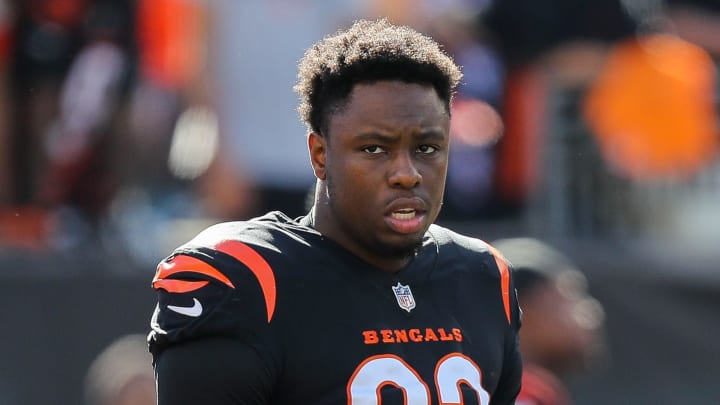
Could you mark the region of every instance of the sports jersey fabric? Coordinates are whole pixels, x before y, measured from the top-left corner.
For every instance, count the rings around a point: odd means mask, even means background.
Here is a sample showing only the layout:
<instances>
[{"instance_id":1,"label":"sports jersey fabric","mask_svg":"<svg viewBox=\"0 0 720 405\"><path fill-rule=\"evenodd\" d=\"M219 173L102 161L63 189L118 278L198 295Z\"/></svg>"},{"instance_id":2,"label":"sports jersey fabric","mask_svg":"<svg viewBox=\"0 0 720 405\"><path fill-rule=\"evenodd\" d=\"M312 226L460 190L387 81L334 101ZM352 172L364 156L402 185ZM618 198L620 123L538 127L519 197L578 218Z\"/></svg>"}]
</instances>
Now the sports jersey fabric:
<instances>
[{"instance_id":1,"label":"sports jersey fabric","mask_svg":"<svg viewBox=\"0 0 720 405\"><path fill-rule=\"evenodd\" d=\"M149 341L157 376L159 404L461 404L512 404L520 389L522 370L518 347L519 311L507 263L488 244L432 224L414 258L398 273L388 273L373 267L310 227L309 216L293 220L280 213L274 212L249 221L224 223L208 228L160 263L153 283L158 295Z\"/></svg>"}]
</instances>

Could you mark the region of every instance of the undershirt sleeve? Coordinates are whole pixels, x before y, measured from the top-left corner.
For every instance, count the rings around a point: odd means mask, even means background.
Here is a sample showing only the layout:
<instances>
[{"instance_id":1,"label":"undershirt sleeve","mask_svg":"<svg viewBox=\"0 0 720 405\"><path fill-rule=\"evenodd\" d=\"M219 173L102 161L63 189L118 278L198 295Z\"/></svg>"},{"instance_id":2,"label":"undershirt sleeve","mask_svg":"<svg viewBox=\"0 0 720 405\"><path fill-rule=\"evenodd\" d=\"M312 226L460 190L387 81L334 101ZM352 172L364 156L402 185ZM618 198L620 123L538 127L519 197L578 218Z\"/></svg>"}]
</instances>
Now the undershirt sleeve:
<instances>
[{"instance_id":1,"label":"undershirt sleeve","mask_svg":"<svg viewBox=\"0 0 720 405\"><path fill-rule=\"evenodd\" d=\"M158 399L158 405L198 404L211 405L265 405L271 403L270 393L272 389L272 375L265 362L253 347L233 339L225 338L205 338L171 346L160 354L155 365Z\"/></svg>"}]
</instances>

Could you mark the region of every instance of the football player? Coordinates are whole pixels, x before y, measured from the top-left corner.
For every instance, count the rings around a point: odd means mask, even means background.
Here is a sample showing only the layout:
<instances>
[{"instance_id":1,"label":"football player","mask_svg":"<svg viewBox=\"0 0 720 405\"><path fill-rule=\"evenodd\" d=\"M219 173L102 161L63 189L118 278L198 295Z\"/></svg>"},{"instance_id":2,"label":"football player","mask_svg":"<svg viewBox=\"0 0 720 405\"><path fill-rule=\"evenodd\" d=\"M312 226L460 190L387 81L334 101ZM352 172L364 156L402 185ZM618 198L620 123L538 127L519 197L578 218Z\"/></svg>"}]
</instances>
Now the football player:
<instances>
[{"instance_id":1,"label":"football player","mask_svg":"<svg viewBox=\"0 0 720 405\"><path fill-rule=\"evenodd\" d=\"M159 296L149 340L154 361L160 405L179 404L511 404L519 392L522 372L518 346L519 312L508 265L488 244L433 224L441 208L448 163L450 110L452 97L462 72L433 40L411 29L380 21L358 21L350 28L320 41L308 50L299 65L300 113L309 130L307 142L311 165L317 179L314 205L307 215L293 219L277 211L248 221L224 223L208 228L161 262L152 283Z\"/></svg>"}]
</instances>

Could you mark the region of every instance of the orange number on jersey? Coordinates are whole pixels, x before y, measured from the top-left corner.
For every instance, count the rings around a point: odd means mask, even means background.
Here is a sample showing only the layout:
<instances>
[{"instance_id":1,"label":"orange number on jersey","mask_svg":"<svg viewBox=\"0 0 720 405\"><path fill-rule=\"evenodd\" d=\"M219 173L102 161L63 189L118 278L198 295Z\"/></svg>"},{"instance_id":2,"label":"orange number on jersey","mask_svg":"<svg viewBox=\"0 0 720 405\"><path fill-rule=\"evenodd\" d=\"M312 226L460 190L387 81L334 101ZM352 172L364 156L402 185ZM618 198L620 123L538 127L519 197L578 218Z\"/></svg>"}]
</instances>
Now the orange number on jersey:
<instances>
[{"instance_id":1,"label":"orange number on jersey","mask_svg":"<svg viewBox=\"0 0 720 405\"><path fill-rule=\"evenodd\" d=\"M380 390L386 386L393 386L403 391L405 405L430 405L430 391L427 385L413 368L398 356L388 354L369 357L359 365L349 380L347 389L348 405L381 405ZM480 404L489 404L489 395L481 385L482 373L479 367L470 358L459 353L451 353L440 359L435 369L435 381L440 405L464 405L460 389L460 384L465 384L477 392Z\"/></svg>"}]
</instances>

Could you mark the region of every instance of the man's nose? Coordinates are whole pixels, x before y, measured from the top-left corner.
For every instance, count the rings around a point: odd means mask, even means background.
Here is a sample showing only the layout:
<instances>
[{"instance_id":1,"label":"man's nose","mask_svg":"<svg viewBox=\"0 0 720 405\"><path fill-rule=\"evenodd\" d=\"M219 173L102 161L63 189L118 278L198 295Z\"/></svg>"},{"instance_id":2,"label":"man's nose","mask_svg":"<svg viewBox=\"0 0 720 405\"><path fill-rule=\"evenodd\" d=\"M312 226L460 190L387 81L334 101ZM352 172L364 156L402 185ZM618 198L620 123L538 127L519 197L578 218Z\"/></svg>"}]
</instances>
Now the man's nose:
<instances>
[{"instance_id":1,"label":"man's nose","mask_svg":"<svg viewBox=\"0 0 720 405\"><path fill-rule=\"evenodd\" d=\"M398 187L410 189L418 185L422 180L422 176L416 166L411 153L400 153L393 161L389 172L388 181L392 187Z\"/></svg>"}]
</instances>

